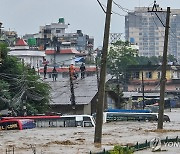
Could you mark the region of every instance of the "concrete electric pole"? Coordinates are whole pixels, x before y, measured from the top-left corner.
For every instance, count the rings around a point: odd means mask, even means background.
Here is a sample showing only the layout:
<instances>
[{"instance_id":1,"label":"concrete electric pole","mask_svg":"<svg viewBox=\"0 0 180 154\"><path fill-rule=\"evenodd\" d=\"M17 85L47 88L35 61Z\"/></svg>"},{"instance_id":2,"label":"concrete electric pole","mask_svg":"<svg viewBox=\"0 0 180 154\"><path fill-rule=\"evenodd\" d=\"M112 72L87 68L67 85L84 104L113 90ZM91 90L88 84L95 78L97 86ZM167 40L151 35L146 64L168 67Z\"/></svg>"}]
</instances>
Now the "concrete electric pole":
<instances>
[{"instance_id":1,"label":"concrete electric pole","mask_svg":"<svg viewBox=\"0 0 180 154\"><path fill-rule=\"evenodd\" d=\"M2 63L2 54L0 50L0 66ZM1 33L2 23L0 21L0 39L1 37Z\"/></svg>"},{"instance_id":2,"label":"concrete electric pole","mask_svg":"<svg viewBox=\"0 0 180 154\"><path fill-rule=\"evenodd\" d=\"M100 77L98 92L98 99L96 117L96 123L95 130L94 143L101 143L102 136L102 132L103 116L104 105L105 93L105 88L106 70L107 58L107 54L109 39L110 24L111 18L112 0L108 0L107 3L106 19L105 23L104 36L102 52L101 64Z\"/></svg>"},{"instance_id":3,"label":"concrete electric pole","mask_svg":"<svg viewBox=\"0 0 180 154\"><path fill-rule=\"evenodd\" d=\"M145 104L144 93L144 74L142 69L142 90L143 102L143 110L145 108Z\"/></svg>"},{"instance_id":4,"label":"concrete electric pole","mask_svg":"<svg viewBox=\"0 0 180 154\"><path fill-rule=\"evenodd\" d=\"M73 79L71 71L69 70L70 83L70 87L71 95L70 99L72 107L72 108L74 111L73 115L74 114L76 114L76 104L75 100L74 87Z\"/></svg>"},{"instance_id":5,"label":"concrete electric pole","mask_svg":"<svg viewBox=\"0 0 180 154\"><path fill-rule=\"evenodd\" d=\"M162 64L162 68L160 84L160 100L159 105L158 120L158 124L157 129L163 129L164 113L164 102L165 92L166 76L166 72L167 58L168 42L169 30L170 26L169 28L170 14L170 7L167 7L166 20L166 25L164 25L164 24L159 17L157 13L158 12L165 12L161 10L163 9L158 7L160 6L156 4L156 1L154 1L154 4L152 8L152 11L149 11L149 7L148 9L148 13L149 12L154 12L157 17L162 24L165 28L164 44L163 57Z\"/></svg>"},{"instance_id":6,"label":"concrete electric pole","mask_svg":"<svg viewBox=\"0 0 180 154\"><path fill-rule=\"evenodd\" d=\"M168 41L169 29L170 13L170 7L167 7L166 23L165 30L164 45L163 57L162 66L162 72L160 84L160 101L159 106L158 121L158 125L157 129L163 129L164 113L164 103L165 91L166 77L166 73L167 57Z\"/></svg>"}]
</instances>

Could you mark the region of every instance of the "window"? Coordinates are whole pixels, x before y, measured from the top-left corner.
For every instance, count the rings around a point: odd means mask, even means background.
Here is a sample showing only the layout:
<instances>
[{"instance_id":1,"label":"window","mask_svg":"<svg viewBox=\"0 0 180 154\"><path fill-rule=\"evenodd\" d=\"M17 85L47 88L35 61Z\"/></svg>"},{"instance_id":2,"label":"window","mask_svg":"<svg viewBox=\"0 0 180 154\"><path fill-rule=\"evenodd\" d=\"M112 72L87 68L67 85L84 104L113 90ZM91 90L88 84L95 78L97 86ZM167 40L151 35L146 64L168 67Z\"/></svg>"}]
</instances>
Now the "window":
<instances>
[{"instance_id":1,"label":"window","mask_svg":"<svg viewBox=\"0 0 180 154\"><path fill-rule=\"evenodd\" d=\"M91 121L90 117L85 117L87 116L83 117L83 121Z\"/></svg>"},{"instance_id":2,"label":"window","mask_svg":"<svg viewBox=\"0 0 180 154\"><path fill-rule=\"evenodd\" d=\"M86 122L82 122L84 123L84 127L93 127L92 122L90 121L84 121Z\"/></svg>"},{"instance_id":3,"label":"window","mask_svg":"<svg viewBox=\"0 0 180 154\"><path fill-rule=\"evenodd\" d=\"M157 72L157 78L160 79L161 77L161 72Z\"/></svg>"},{"instance_id":4,"label":"window","mask_svg":"<svg viewBox=\"0 0 180 154\"><path fill-rule=\"evenodd\" d=\"M176 87L176 91L179 91L180 89L179 87Z\"/></svg>"},{"instance_id":5,"label":"window","mask_svg":"<svg viewBox=\"0 0 180 154\"><path fill-rule=\"evenodd\" d=\"M56 30L56 33L61 33L61 30Z\"/></svg>"},{"instance_id":6,"label":"window","mask_svg":"<svg viewBox=\"0 0 180 154\"><path fill-rule=\"evenodd\" d=\"M152 78L152 72L146 72L146 78Z\"/></svg>"},{"instance_id":7,"label":"window","mask_svg":"<svg viewBox=\"0 0 180 154\"><path fill-rule=\"evenodd\" d=\"M159 50L159 47L156 47L156 50Z\"/></svg>"},{"instance_id":8,"label":"window","mask_svg":"<svg viewBox=\"0 0 180 154\"><path fill-rule=\"evenodd\" d=\"M133 72L132 77L134 79L139 79L139 72Z\"/></svg>"},{"instance_id":9,"label":"window","mask_svg":"<svg viewBox=\"0 0 180 154\"><path fill-rule=\"evenodd\" d=\"M136 91L140 92L141 91L141 87L137 87L139 88L136 88Z\"/></svg>"},{"instance_id":10,"label":"window","mask_svg":"<svg viewBox=\"0 0 180 154\"><path fill-rule=\"evenodd\" d=\"M65 122L65 127L75 127L76 126L76 122L75 117L66 117L64 118Z\"/></svg>"}]
</instances>

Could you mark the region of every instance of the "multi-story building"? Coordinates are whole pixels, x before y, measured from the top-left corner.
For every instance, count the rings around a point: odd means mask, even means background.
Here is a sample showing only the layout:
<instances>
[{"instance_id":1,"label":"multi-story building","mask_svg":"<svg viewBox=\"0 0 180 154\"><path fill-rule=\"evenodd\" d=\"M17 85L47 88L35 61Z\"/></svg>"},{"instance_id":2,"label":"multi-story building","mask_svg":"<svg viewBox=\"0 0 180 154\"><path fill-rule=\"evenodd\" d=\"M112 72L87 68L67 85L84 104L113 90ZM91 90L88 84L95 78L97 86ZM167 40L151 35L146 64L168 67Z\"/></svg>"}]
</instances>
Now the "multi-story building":
<instances>
[{"instance_id":1,"label":"multi-story building","mask_svg":"<svg viewBox=\"0 0 180 154\"><path fill-rule=\"evenodd\" d=\"M53 46L52 42L54 37L56 37L59 44L61 48L68 48L72 47L81 52L87 51L88 52L92 50L94 45L94 38L90 37L89 35L83 34L81 30L77 30L77 32L71 33L66 33L66 29L67 29L69 24L65 24L64 18L59 18L59 19L58 23L52 23L48 25L42 26L40 26L40 30L39 33L33 34L33 37L32 34L26 34L23 38L28 41L28 39L30 39L35 38L38 46L45 46L44 49L47 47Z\"/></svg>"},{"instance_id":2,"label":"multi-story building","mask_svg":"<svg viewBox=\"0 0 180 154\"><path fill-rule=\"evenodd\" d=\"M127 84L128 88L128 91L138 92L142 92L143 85L144 83L144 92L158 92L160 91L160 87L161 69L161 65L133 65L128 67L128 77L129 79ZM166 75L166 92L170 93L179 93L180 91L180 65L169 65L167 66Z\"/></svg>"},{"instance_id":3,"label":"multi-story building","mask_svg":"<svg viewBox=\"0 0 180 154\"><path fill-rule=\"evenodd\" d=\"M125 21L125 39L130 42L139 46L139 55L148 57L155 56L163 56L164 38L165 28L164 26L166 22L166 9L161 12L156 12L156 14L153 12L148 12L148 8L146 7L136 7L134 12L129 12L127 16L126 14ZM175 57L178 61L180 64L180 9L171 9L170 22L169 38L168 53L174 55ZM156 15L157 13L158 17Z\"/></svg>"},{"instance_id":4,"label":"multi-story building","mask_svg":"<svg viewBox=\"0 0 180 154\"><path fill-rule=\"evenodd\" d=\"M33 50L29 48L28 44L22 39L20 39L16 42L15 47L11 47L9 52L8 53L9 55L17 57L20 61L24 62L25 64L31 68L35 68L35 69L37 72L39 68L42 63L43 59L45 56L45 52L43 51L41 51L33 49Z\"/></svg>"}]
</instances>

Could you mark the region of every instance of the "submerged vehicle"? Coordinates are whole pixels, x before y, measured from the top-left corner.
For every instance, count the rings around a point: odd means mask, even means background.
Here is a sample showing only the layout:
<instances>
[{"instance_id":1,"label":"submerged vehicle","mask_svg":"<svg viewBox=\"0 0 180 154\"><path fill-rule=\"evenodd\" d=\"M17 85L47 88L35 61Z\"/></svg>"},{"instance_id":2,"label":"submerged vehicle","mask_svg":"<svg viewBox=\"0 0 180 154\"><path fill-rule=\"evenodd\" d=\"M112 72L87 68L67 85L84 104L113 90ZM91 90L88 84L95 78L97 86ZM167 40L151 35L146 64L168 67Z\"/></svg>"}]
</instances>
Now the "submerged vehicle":
<instances>
[{"instance_id":1,"label":"submerged vehicle","mask_svg":"<svg viewBox=\"0 0 180 154\"><path fill-rule=\"evenodd\" d=\"M103 115L103 122L106 123L104 122L119 121L157 121L158 119L158 113L137 113L121 112L104 112ZM170 122L170 119L168 115L164 114L164 121L166 122Z\"/></svg>"},{"instance_id":2,"label":"submerged vehicle","mask_svg":"<svg viewBox=\"0 0 180 154\"><path fill-rule=\"evenodd\" d=\"M35 116L17 117L3 117L2 119L6 120L11 119L30 119L34 120L36 127L95 127L95 121L93 117L89 115L65 115L61 116Z\"/></svg>"},{"instance_id":3,"label":"submerged vehicle","mask_svg":"<svg viewBox=\"0 0 180 154\"><path fill-rule=\"evenodd\" d=\"M0 130L16 130L31 129L36 127L36 126L34 122L34 120L30 119L4 119L0 121Z\"/></svg>"}]
</instances>

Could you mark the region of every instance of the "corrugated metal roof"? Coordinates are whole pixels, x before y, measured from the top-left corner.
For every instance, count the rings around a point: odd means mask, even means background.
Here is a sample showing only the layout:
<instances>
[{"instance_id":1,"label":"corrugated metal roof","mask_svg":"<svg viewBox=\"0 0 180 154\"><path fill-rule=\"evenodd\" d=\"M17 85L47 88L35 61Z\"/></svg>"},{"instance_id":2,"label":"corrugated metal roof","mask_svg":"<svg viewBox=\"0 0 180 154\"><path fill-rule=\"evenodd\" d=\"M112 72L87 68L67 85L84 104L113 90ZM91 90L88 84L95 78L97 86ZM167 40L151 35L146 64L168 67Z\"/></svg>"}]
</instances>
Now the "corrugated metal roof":
<instances>
[{"instance_id":1,"label":"corrugated metal roof","mask_svg":"<svg viewBox=\"0 0 180 154\"><path fill-rule=\"evenodd\" d=\"M75 101L77 105L84 104L89 104L94 96L96 95L98 89L97 88L97 83L96 76L90 76L92 77L87 77L83 79L78 79L73 81L74 85L74 87ZM71 104L70 98L71 96L70 88L70 84L69 79L67 79L63 80L54 82L49 82L52 88L51 93L51 98L52 100L51 105L66 105Z\"/></svg>"},{"instance_id":2,"label":"corrugated metal roof","mask_svg":"<svg viewBox=\"0 0 180 154\"><path fill-rule=\"evenodd\" d=\"M75 101L77 105L84 104L89 104L93 98L96 94L98 90L97 85L97 77L95 76L90 76L83 79L78 79L73 81L74 85L74 87ZM53 105L69 105L71 104L70 97L71 97L70 86L69 78L65 79L61 79L63 80L54 82L53 81L49 82L50 86L52 87L51 94L51 98L52 100L50 104ZM107 80L111 77L107 75L106 80Z\"/></svg>"}]
</instances>

